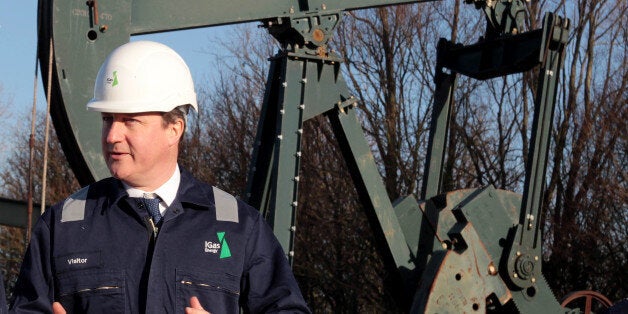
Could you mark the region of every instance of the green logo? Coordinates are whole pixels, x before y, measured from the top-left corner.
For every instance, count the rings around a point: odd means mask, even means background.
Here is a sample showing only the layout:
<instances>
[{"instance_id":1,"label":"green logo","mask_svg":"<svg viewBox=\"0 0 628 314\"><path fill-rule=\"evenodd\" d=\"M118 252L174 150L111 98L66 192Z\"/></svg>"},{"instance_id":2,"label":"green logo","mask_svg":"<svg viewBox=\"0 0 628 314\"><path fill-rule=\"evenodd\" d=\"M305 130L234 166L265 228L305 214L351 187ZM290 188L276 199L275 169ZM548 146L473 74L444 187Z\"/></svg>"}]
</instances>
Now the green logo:
<instances>
[{"instance_id":1,"label":"green logo","mask_svg":"<svg viewBox=\"0 0 628 314\"><path fill-rule=\"evenodd\" d=\"M114 71L113 74L114 78L113 79L112 87L117 85L118 84L117 71Z\"/></svg>"},{"instance_id":2,"label":"green logo","mask_svg":"<svg viewBox=\"0 0 628 314\"><path fill-rule=\"evenodd\" d=\"M227 242L225 238L225 232L217 232L217 236L220 244L221 245L220 258L226 258L231 257L231 255L229 247Z\"/></svg>"}]
</instances>

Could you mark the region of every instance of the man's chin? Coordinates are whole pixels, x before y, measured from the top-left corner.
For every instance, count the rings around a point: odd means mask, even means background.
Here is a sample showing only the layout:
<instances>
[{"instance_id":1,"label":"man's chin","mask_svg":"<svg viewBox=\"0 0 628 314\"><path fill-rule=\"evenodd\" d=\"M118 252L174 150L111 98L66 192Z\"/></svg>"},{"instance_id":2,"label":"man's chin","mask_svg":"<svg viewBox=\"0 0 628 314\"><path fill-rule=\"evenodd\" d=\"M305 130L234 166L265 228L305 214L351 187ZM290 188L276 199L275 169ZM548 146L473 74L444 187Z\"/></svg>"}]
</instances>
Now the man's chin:
<instances>
[{"instance_id":1,"label":"man's chin","mask_svg":"<svg viewBox=\"0 0 628 314\"><path fill-rule=\"evenodd\" d=\"M127 172L120 170L122 169L110 168L109 169L112 177L113 177L126 182L129 178L130 174L126 173Z\"/></svg>"}]
</instances>

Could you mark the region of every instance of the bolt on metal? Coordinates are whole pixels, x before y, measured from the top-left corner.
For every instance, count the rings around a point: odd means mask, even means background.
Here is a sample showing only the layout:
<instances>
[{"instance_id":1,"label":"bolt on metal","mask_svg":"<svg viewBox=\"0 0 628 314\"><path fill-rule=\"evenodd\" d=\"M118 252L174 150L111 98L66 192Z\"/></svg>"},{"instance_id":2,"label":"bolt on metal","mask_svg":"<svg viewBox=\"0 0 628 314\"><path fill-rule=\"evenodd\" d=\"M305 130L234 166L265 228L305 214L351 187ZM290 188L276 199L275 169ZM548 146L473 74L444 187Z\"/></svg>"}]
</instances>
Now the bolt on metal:
<instances>
[{"instance_id":1,"label":"bolt on metal","mask_svg":"<svg viewBox=\"0 0 628 314\"><path fill-rule=\"evenodd\" d=\"M488 271L489 275L494 276L498 273L497 269L494 265L492 261L491 263L489 263L488 267Z\"/></svg>"}]
</instances>

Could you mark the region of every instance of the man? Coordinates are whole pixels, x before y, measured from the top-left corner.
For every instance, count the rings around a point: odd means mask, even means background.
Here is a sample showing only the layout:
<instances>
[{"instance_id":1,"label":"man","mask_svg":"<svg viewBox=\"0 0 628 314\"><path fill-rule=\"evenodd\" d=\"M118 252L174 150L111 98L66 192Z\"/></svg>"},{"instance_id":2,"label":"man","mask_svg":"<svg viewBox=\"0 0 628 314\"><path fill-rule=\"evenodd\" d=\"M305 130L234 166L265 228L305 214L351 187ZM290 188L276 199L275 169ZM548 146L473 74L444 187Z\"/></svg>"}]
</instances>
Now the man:
<instances>
[{"instance_id":1,"label":"man","mask_svg":"<svg viewBox=\"0 0 628 314\"><path fill-rule=\"evenodd\" d=\"M196 95L188 67L176 52L165 46L154 42L140 41L126 44L114 50L101 67L95 84L94 97L87 105L88 110L102 112L102 151L112 177L93 183L46 211L34 229L15 290L11 312L47 312L114 313L237 313L241 307L247 312L309 312L282 250L271 230L257 211L223 191L198 181L189 173L180 169L177 164L178 146L185 129L187 108L197 109Z\"/></svg>"}]
</instances>

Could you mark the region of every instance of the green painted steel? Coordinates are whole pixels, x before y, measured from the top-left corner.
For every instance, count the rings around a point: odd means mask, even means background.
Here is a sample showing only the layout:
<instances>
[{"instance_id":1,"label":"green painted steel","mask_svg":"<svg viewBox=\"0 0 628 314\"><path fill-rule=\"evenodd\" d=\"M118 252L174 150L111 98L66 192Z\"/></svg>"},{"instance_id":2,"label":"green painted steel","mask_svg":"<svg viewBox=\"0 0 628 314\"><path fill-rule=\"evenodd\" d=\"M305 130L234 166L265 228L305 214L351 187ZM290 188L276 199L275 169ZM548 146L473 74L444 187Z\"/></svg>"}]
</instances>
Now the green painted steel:
<instances>
[{"instance_id":1,"label":"green painted steel","mask_svg":"<svg viewBox=\"0 0 628 314\"><path fill-rule=\"evenodd\" d=\"M436 86L429 137L421 196L422 199L429 199L441 193L443 181L443 167L448 137L449 125L451 117L451 112L454 100L453 95L456 84L457 73L445 73L443 67L443 53L438 53L434 80ZM440 39L438 46L438 52L446 51L444 47L447 41Z\"/></svg>"},{"instance_id":2,"label":"green painted steel","mask_svg":"<svg viewBox=\"0 0 628 314\"><path fill-rule=\"evenodd\" d=\"M244 200L248 203L261 211L266 218L269 214L263 209L268 208L268 201L271 193L270 189L273 178L273 166L275 154L274 154L277 132L276 130L278 105L277 96L277 92L282 81L283 73L283 60L279 58L273 58L270 65L269 70L264 98L257 127L257 131L253 149L251 162L248 169L247 185Z\"/></svg>"},{"instance_id":3,"label":"green painted steel","mask_svg":"<svg viewBox=\"0 0 628 314\"><path fill-rule=\"evenodd\" d=\"M387 244L387 250L382 250L385 257L390 254L396 268L404 273L413 270L415 267L411 253L392 205L365 137L354 106L340 107L333 112L328 114L333 130L351 174L359 196L363 205L372 228L377 236Z\"/></svg>"},{"instance_id":4,"label":"green painted steel","mask_svg":"<svg viewBox=\"0 0 628 314\"><path fill-rule=\"evenodd\" d=\"M407 195L409 196L402 197L393 203L393 208L399 223L400 229L403 233L406 244L410 251L412 261L415 261L419 249L418 245L420 238L420 229L416 226L420 226L423 219L423 215L420 208L423 204L423 202L419 203L413 195Z\"/></svg>"},{"instance_id":5,"label":"green painted steel","mask_svg":"<svg viewBox=\"0 0 628 314\"><path fill-rule=\"evenodd\" d=\"M401 4L431 1L435 0L410 1L406 0L354 0L332 1L311 0L307 1L299 0L270 0L260 1L242 0L220 1L192 0L179 1L159 0L135 0L132 5L133 19L132 33L136 34L168 31L179 29L193 28L284 18L302 18L312 14L322 14L326 12L343 11Z\"/></svg>"},{"instance_id":6,"label":"green painted steel","mask_svg":"<svg viewBox=\"0 0 628 314\"><path fill-rule=\"evenodd\" d=\"M281 69L283 74L280 78L281 83L276 108L277 122L272 169L273 177L270 188L271 190L270 201L267 208L270 215L267 219L288 256L291 263L294 252L294 237L296 214L298 203L298 181L301 152L301 142L303 109L302 105L303 77L307 75L303 68L303 63L286 58Z\"/></svg>"},{"instance_id":7,"label":"green painted steel","mask_svg":"<svg viewBox=\"0 0 628 314\"><path fill-rule=\"evenodd\" d=\"M27 202L8 199L4 198L0 198L0 224L3 225L15 227L26 228L27 223L28 219L27 211ZM40 205L37 204L33 204L34 212L32 216L32 226L36 223L39 218L39 211Z\"/></svg>"}]
</instances>

